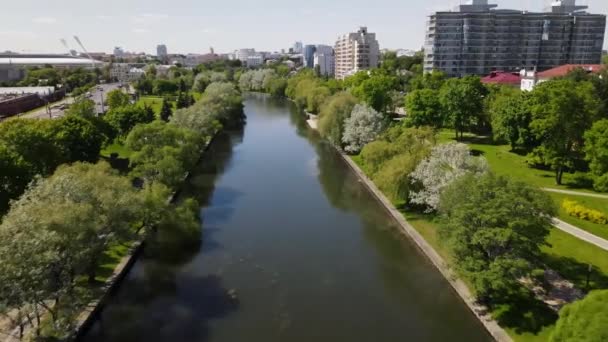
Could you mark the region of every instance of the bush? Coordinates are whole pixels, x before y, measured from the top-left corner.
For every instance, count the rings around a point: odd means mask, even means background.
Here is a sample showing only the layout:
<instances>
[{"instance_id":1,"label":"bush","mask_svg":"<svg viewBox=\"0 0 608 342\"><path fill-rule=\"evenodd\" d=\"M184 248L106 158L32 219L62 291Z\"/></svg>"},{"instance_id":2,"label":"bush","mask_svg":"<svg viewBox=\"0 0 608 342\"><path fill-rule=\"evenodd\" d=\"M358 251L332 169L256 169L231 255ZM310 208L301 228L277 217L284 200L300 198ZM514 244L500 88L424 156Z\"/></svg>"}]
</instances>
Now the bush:
<instances>
[{"instance_id":1,"label":"bush","mask_svg":"<svg viewBox=\"0 0 608 342\"><path fill-rule=\"evenodd\" d=\"M608 224L608 216L605 214L597 210L587 208L580 204L575 201L567 200L567 199L563 201L562 206L568 215L582 219L588 221L599 224Z\"/></svg>"},{"instance_id":2,"label":"bush","mask_svg":"<svg viewBox=\"0 0 608 342\"><path fill-rule=\"evenodd\" d=\"M604 174L595 178L593 186L596 191L601 192L608 192L608 173Z\"/></svg>"}]
</instances>

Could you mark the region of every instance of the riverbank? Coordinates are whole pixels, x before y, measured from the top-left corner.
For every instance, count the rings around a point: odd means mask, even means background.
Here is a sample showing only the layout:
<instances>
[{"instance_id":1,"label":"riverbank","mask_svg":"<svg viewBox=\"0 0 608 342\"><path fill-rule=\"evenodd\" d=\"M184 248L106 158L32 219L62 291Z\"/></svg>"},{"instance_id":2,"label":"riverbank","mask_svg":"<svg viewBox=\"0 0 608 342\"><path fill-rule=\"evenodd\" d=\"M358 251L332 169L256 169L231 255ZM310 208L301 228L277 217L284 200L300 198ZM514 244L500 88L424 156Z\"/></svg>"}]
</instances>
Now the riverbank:
<instances>
[{"instance_id":1,"label":"riverbank","mask_svg":"<svg viewBox=\"0 0 608 342\"><path fill-rule=\"evenodd\" d=\"M85 335L88 330L97 319L99 314L111 297L114 291L129 272L139 257L145 246L145 235L140 235L140 237L134 242L126 256L117 264L112 273L108 278L103 286L103 295L87 305L85 310L78 316L76 327L73 333L73 337L77 340ZM206 144L202 151L197 164L199 164L220 132L216 132L210 140ZM183 189L179 189L174 191L168 200L169 203L174 203ZM184 176L182 183L185 184L192 174L189 170Z\"/></svg>"},{"instance_id":2,"label":"riverbank","mask_svg":"<svg viewBox=\"0 0 608 342\"><path fill-rule=\"evenodd\" d=\"M414 241L414 242L423 253L441 273L464 302L477 318L492 337L499 342L513 341L506 331L494 320L486 307L478 304L471 292L465 283L454 275L446 262L439 254L405 218L376 186L365 174L356 163L343 152L336 148L338 153L360 180L381 204L389 214L399 225L404 233ZM318 128L308 120L307 123L311 128L316 130Z\"/></svg>"}]
</instances>

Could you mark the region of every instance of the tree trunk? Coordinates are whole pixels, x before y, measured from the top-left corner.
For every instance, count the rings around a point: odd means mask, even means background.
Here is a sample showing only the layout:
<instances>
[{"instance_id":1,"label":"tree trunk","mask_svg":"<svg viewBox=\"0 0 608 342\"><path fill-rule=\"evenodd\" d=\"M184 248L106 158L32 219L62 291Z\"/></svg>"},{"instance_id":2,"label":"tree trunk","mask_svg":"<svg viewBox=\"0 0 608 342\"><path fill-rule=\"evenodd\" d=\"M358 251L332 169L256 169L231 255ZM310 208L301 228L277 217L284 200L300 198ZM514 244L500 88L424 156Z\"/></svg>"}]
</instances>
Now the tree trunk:
<instances>
[{"instance_id":1,"label":"tree trunk","mask_svg":"<svg viewBox=\"0 0 608 342\"><path fill-rule=\"evenodd\" d=\"M563 167L562 166L558 166L556 172L556 181L557 185L562 185L563 169Z\"/></svg>"}]
</instances>

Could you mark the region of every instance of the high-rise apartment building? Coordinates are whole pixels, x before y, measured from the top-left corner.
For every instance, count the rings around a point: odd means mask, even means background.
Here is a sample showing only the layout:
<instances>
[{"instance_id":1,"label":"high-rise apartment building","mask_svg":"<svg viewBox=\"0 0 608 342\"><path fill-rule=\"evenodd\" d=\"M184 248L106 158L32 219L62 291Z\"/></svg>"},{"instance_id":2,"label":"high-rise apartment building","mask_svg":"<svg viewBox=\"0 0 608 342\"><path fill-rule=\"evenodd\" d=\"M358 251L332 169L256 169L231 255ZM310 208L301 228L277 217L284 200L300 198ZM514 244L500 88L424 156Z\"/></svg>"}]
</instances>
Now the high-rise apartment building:
<instances>
[{"instance_id":1,"label":"high-rise apartment building","mask_svg":"<svg viewBox=\"0 0 608 342\"><path fill-rule=\"evenodd\" d=\"M517 71L523 69L535 69L541 71L565 64L600 64L606 24L606 15L585 13L586 6L577 6L574 0L559 0L552 3L551 7L544 12L537 13L518 10L496 9L496 5L488 4L488 0L470 0L466 5L460 5L454 12L436 12L430 16L426 35L424 71L440 70L451 76L478 75L486 75L494 71Z\"/></svg>"},{"instance_id":2,"label":"high-rise apartment building","mask_svg":"<svg viewBox=\"0 0 608 342\"><path fill-rule=\"evenodd\" d=\"M313 62L313 67L318 71L320 75L325 76L333 76L335 72L335 65L334 50L332 46L324 45L317 45L315 50Z\"/></svg>"},{"instance_id":3,"label":"high-rise apartment building","mask_svg":"<svg viewBox=\"0 0 608 342\"><path fill-rule=\"evenodd\" d=\"M316 50L316 46L314 45L305 45L303 49L302 57L303 61L303 66L309 68L313 68L314 64L314 57Z\"/></svg>"},{"instance_id":4,"label":"high-rise apartment building","mask_svg":"<svg viewBox=\"0 0 608 342\"><path fill-rule=\"evenodd\" d=\"M299 54L303 52L303 43L299 41L296 41L294 44L293 49L292 47L293 53Z\"/></svg>"},{"instance_id":5,"label":"high-rise apartment building","mask_svg":"<svg viewBox=\"0 0 608 342\"><path fill-rule=\"evenodd\" d=\"M376 39L375 33L369 33L366 27L362 27L356 32L341 35L336 42L335 47L335 76L339 79L343 79L361 70L377 67L379 62L380 53L378 41Z\"/></svg>"},{"instance_id":6,"label":"high-rise apartment building","mask_svg":"<svg viewBox=\"0 0 608 342\"><path fill-rule=\"evenodd\" d=\"M166 45L163 44L157 45L156 51L157 49L157 57L160 58L166 58L168 54L168 51Z\"/></svg>"}]
</instances>

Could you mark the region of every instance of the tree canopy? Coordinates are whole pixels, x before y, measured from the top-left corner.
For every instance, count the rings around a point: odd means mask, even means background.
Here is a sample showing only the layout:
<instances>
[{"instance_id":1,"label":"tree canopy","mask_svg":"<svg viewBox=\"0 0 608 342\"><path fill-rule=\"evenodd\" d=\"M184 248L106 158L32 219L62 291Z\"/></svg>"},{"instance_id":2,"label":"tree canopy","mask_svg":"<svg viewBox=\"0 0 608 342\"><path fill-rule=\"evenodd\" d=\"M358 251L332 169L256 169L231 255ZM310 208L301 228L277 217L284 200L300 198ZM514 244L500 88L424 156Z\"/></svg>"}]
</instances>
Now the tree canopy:
<instances>
[{"instance_id":1,"label":"tree canopy","mask_svg":"<svg viewBox=\"0 0 608 342\"><path fill-rule=\"evenodd\" d=\"M550 337L550 342L599 342L608 340L608 308L608 290L593 291L583 299L567 305L561 309L559 319L556 324L556 327Z\"/></svg>"}]
</instances>

